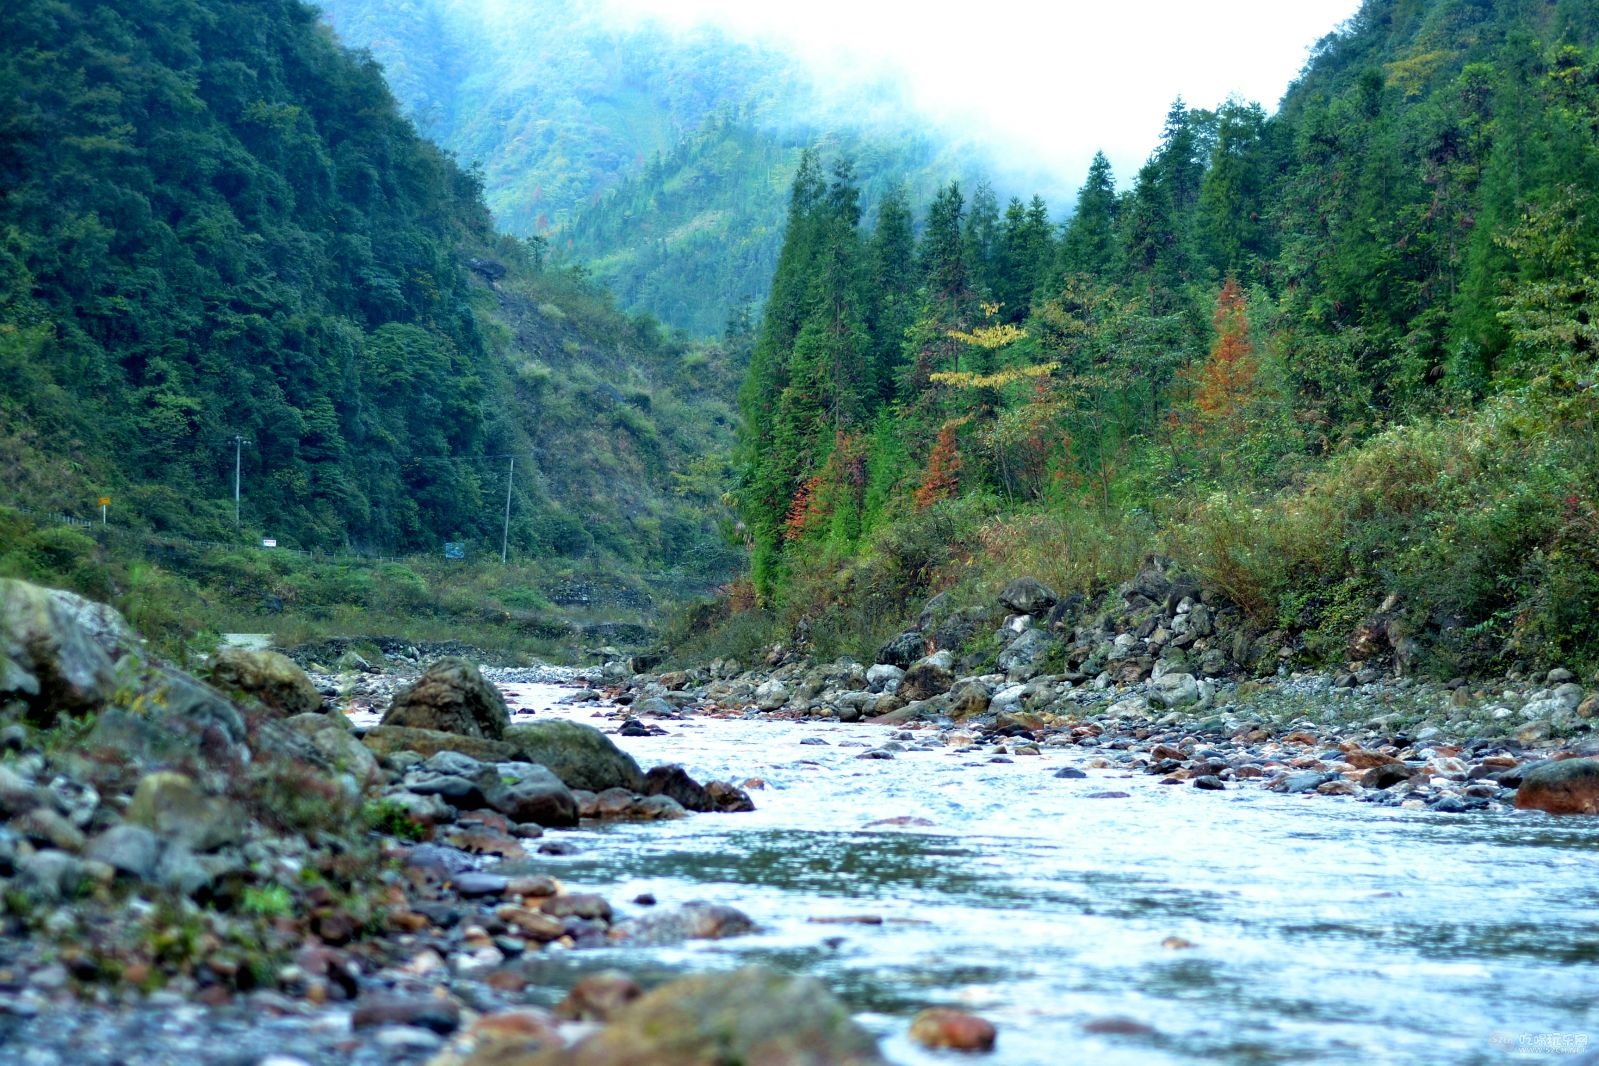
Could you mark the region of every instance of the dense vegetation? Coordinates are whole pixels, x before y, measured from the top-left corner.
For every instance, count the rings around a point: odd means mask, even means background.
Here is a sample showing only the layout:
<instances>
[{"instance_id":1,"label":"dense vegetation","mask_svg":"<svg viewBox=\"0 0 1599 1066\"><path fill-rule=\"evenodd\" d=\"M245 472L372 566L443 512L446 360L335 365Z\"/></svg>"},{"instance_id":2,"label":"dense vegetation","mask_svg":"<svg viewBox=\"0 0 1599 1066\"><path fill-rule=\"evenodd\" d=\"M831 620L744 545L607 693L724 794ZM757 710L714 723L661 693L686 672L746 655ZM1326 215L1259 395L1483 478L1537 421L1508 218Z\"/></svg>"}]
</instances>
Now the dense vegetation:
<instances>
[{"instance_id":1,"label":"dense vegetation","mask_svg":"<svg viewBox=\"0 0 1599 1066\"><path fill-rule=\"evenodd\" d=\"M942 587L977 595L1023 567L1067 589L1096 590L1125 576L1146 551L1169 552L1246 610L1258 628L1285 630L1305 660L1340 661L1356 628L1386 603L1391 637L1426 648L1427 667L1444 672L1599 658L1599 393L1595 385L1594 256L1599 249L1599 14L1583 3L1480 4L1469 0L1371 0L1345 28L1324 40L1277 115L1236 100L1211 111L1173 105L1157 149L1124 192L1101 157L1082 189L1069 224L1056 234L1042 202L998 204L950 183L931 201L916 242L903 197L884 197L868 230L851 165L807 156L793 183L785 239L745 385L741 504L754 541L753 599L777 609L773 617L860 652L904 619L906 598Z\"/></svg>"},{"instance_id":2,"label":"dense vegetation","mask_svg":"<svg viewBox=\"0 0 1599 1066\"><path fill-rule=\"evenodd\" d=\"M721 468L732 437L735 372L721 348L691 348L613 310L609 297L573 271L544 269L541 246L495 234L477 175L458 166L401 117L375 63L340 47L309 6L290 0L186 0L125 4L32 0L8 8L0 86L0 495L40 511L94 514L96 496L111 496L111 521L147 532L238 543L271 534L284 546L388 554L438 551L443 540L467 541L470 556L500 553L511 459L509 548L512 555L714 580L738 560L718 526ZM235 532L232 496L236 454L242 463L244 529Z\"/></svg>"}]
</instances>

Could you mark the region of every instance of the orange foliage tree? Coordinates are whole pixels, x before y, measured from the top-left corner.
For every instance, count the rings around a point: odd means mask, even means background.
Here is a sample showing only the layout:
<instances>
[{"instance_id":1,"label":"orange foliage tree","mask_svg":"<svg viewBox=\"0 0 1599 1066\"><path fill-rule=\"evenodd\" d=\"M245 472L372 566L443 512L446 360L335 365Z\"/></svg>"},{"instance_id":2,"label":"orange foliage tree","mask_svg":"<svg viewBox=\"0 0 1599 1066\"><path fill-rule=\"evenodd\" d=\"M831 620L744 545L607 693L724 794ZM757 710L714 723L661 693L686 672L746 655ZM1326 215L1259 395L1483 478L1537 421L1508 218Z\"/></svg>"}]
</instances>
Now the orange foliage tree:
<instances>
[{"instance_id":1,"label":"orange foliage tree","mask_svg":"<svg viewBox=\"0 0 1599 1066\"><path fill-rule=\"evenodd\" d=\"M1246 298L1235 277L1229 275L1218 297L1214 319L1216 338L1208 358L1194 376L1195 390L1193 404L1199 424L1195 429L1201 434L1213 427L1223 430L1226 435L1232 436L1244 431L1249 407L1254 402L1259 365L1250 335Z\"/></svg>"},{"instance_id":2,"label":"orange foliage tree","mask_svg":"<svg viewBox=\"0 0 1599 1066\"><path fill-rule=\"evenodd\" d=\"M913 498L916 509L923 510L940 500L953 496L958 491L961 462L955 432L965 420L956 419L944 422L930 456L924 477Z\"/></svg>"}]
</instances>

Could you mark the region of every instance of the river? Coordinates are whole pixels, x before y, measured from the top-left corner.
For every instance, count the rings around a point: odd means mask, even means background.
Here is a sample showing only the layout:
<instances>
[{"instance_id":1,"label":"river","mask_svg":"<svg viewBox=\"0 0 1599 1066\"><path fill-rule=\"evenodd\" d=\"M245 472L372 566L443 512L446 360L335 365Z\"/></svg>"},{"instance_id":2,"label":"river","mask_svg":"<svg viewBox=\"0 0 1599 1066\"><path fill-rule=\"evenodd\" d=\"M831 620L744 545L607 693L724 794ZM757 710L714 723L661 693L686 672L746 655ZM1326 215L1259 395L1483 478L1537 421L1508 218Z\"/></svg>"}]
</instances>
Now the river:
<instances>
[{"instance_id":1,"label":"river","mask_svg":"<svg viewBox=\"0 0 1599 1066\"><path fill-rule=\"evenodd\" d=\"M1599 1047L1599 821L1524 813L1449 815L1263 791L1252 781L1216 793L1159 784L1155 777L1089 766L1092 753L1064 748L994 763L986 753L947 751L927 732L888 759L859 759L892 735L881 727L701 717L660 723L670 735L614 739L644 766L677 761L698 779L762 780L755 813L695 816L678 822L610 825L561 835L578 853L539 859L539 867L621 903L647 891L666 904L700 898L741 908L760 924L756 935L677 948L617 948L550 958L540 991L553 1002L577 972L616 966L645 978L758 963L819 977L850 1004L896 1064L949 1063L906 1039L908 1020L925 1005L958 1005L994 1021L1001 1034L992 1063L1054 1065L1064 1063L1489 1063L1570 1060L1554 1048ZM592 705L558 705L559 688L508 685L512 703L611 729ZM1087 768L1082 779L1055 778L1063 766Z\"/></svg>"}]
</instances>

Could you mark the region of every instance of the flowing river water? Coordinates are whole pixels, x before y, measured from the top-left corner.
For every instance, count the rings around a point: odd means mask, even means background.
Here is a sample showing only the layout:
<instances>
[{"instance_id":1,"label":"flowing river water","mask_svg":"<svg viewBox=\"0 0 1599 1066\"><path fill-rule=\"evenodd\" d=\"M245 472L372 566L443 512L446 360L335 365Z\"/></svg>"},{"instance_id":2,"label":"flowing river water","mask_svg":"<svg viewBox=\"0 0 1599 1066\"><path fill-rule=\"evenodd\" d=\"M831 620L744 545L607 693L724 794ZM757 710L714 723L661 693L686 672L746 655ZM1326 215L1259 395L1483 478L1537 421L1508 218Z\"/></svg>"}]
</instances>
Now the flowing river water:
<instances>
[{"instance_id":1,"label":"flowing river water","mask_svg":"<svg viewBox=\"0 0 1599 1066\"><path fill-rule=\"evenodd\" d=\"M1090 767L1082 779L1055 778L1062 766L1087 767L1091 753L1067 748L992 763L988 754L907 748L890 759L859 759L891 736L883 727L701 717L661 723L670 735L614 739L644 766L676 761L699 780L762 778L755 812L643 824L618 823L562 835L578 853L539 859L539 868L622 903L648 891L666 905L699 898L742 908L761 928L751 936L670 948L621 947L551 958L544 979L553 1000L577 972L616 966L645 978L757 964L818 977L847 1001L896 1064L949 1063L906 1039L908 1020L925 1005L958 1005L990 1019L1001 1031L993 1062L1047 1066L1065 1063L1488 1063L1570 1060L1570 1049L1599 1047L1599 821L1524 813L1450 815L1267 792L1250 782L1217 793L1158 784L1158 778ZM512 703L611 729L593 705L559 705L555 686L510 685Z\"/></svg>"}]
</instances>

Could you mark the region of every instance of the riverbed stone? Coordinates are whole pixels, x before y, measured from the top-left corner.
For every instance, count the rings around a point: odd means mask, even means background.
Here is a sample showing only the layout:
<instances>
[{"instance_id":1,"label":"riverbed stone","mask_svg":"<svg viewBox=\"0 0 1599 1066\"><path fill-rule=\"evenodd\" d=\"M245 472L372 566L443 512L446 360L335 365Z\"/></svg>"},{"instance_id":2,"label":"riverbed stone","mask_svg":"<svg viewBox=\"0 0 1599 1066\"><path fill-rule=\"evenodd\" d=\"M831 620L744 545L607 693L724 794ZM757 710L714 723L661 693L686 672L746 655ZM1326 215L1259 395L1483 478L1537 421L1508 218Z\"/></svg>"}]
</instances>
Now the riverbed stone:
<instances>
[{"instance_id":1,"label":"riverbed stone","mask_svg":"<svg viewBox=\"0 0 1599 1066\"><path fill-rule=\"evenodd\" d=\"M490 769L483 793L487 806L518 823L535 823L546 828L569 827L578 825L578 805L572 793L552 771L539 763L501 763Z\"/></svg>"},{"instance_id":2,"label":"riverbed stone","mask_svg":"<svg viewBox=\"0 0 1599 1066\"><path fill-rule=\"evenodd\" d=\"M304 671L288 657L274 651L251 651L234 647L227 647L218 651L206 668L205 677L218 690L254 698L267 708L285 717L318 712L322 706L321 695Z\"/></svg>"},{"instance_id":3,"label":"riverbed stone","mask_svg":"<svg viewBox=\"0 0 1599 1066\"><path fill-rule=\"evenodd\" d=\"M911 665L900 682L896 695L907 702L923 701L949 691L955 680L953 672L953 654L946 649L920 659Z\"/></svg>"},{"instance_id":4,"label":"riverbed stone","mask_svg":"<svg viewBox=\"0 0 1599 1066\"><path fill-rule=\"evenodd\" d=\"M909 667L926 653L926 636L920 629L913 629L902 632L880 648L877 655L878 663L903 669Z\"/></svg>"},{"instance_id":5,"label":"riverbed stone","mask_svg":"<svg viewBox=\"0 0 1599 1066\"><path fill-rule=\"evenodd\" d=\"M1515 806L1519 809L1539 810L1554 814L1599 814L1599 761L1591 759L1570 759L1540 763L1527 768L1515 798Z\"/></svg>"},{"instance_id":6,"label":"riverbed stone","mask_svg":"<svg viewBox=\"0 0 1599 1066\"><path fill-rule=\"evenodd\" d=\"M347 773L364 787L378 783L380 771L376 757L354 734L341 714L328 714L311 712L295 715L285 720L284 724L306 739L314 749L325 767L335 773Z\"/></svg>"},{"instance_id":7,"label":"riverbed stone","mask_svg":"<svg viewBox=\"0 0 1599 1066\"><path fill-rule=\"evenodd\" d=\"M764 712L774 711L782 708L789 702L791 695L789 688L781 681L774 678L761 683L756 689L754 696L757 709Z\"/></svg>"},{"instance_id":8,"label":"riverbed stone","mask_svg":"<svg viewBox=\"0 0 1599 1066\"><path fill-rule=\"evenodd\" d=\"M697 939L713 940L745 935L755 931L756 925L750 917L734 907L702 901L691 901L678 907L651 911L616 926L617 934L634 945L662 945Z\"/></svg>"},{"instance_id":9,"label":"riverbed stone","mask_svg":"<svg viewBox=\"0 0 1599 1066\"><path fill-rule=\"evenodd\" d=\"M417 681L397 692L380 725L426 729L496 740L502 739L509 724L509 711L498 689L484 679L475 665L460 657L446 657L433 663Z\"/></svg>"},{"instance_id":10,"label":"riverbed stone","mask_svg":"<svg viewBox=\"0 0 1599 1066\"><path fill-rule=\"evenodd\" d=\"M931 1049L967 1052L991 1052L995 1047L997 1032L993 1024L975 1015L952 1008L930 1008L920 1012L913 1020L909 1032L911 1039Z\"/></svg>"},{"instance_id":11,"label":"riverbed stone","mask_svg":"<svg viewBox=\"0 0 1599 1066\"><path fill-rule=\"evenodd\" d=\"M714 809L714 800L706 788L694 780L679 764L670 764L653 767L646 773L641 791L646 796L668 796L687 810L698 812L707 812Z\"/></svg>"},{"instance_id":12,"label":"riverbed stone","mask_svg":"<svg viewBox=\"0 0 1599 1066\"><path fill-rule=\"evenodd\" d=\"M961 721L981 715L990 708L990 693L987 685L975 679L967 679L956 683L949 693L949 701L948 705L950 717L956 721Z\"/></svg>"},{"instance_id":13,"label":"riverbed stone","mask_svg":"<svg viewBox=\"0 0 1599 1066\"><path fill-rule=\"evenodd\" d=\"M1007 681L1018 682L1030 680L1042 671L1044 660L1057 643L1048 632L1042 629L1030 629L1015 637L998 657L998 666L1006 675Z\"/></svg>"},{"instance_id":14,"label":"riverbed stone","mask_svg":"<svg viewBox=\"0 0 1599 1066\"><path fill-rule=\"evenodd\" d=\"M556 720L549 720L532 724L515 726L506 731L505 741L512 746L519 760L543 765L553 772L568 788L599 792L613 786L641 792L644 776L636 762L596 728L578 723Z\"/></svg>"},{"instance_id":15,"label":"riverbed stone","mask_svg":"<svg viewBox=\"0 0 1599 1066\"><path fill-rule=\"evenodd\" d=\"M380 759L404 753L414 753L426 758L443 751L454 751L485 762L511 761L517 757L516 749L506 742L433 730L389 725L382 725L368 730L361 738L363 744Z\"/></svg>"},{"instance_id":16,"label":"riverbed stone","mask_svg":"<svg viewBox=\"0 0 1599 1066\"><path fill-rule=\"evenodd\" d=\"M833 1066L875 1066L884 1062L871 1035L853 1021L847 1008L816 979L789 977L755 966L733 972L689 977L665 984L617 1011L607 1027L567 1049L529 1059L525 1066L618 1066L627 1062L655 1066L707 1066L712 1063L791 1064L829 1064Z\"/></svg>"},{"instance_id":17,"label":"riverbed stone","mask_svg":"<svg viewBox=\"0 0 1599 1066\"><path fill-rule=\"evenodd\" d=\"M126 822L148 828L164 840L182 845L197 852L209 851L241 840L246 826L244 815L224 797L206 795L189 776L169 771L160 771L146 775L139 781L126 814Z\"/></svg>"},{"instance_id":18,"label":"riverbed stone","mask_svg":"<svg viewBox=\"0 0 1599 1066\"><path fill-rule=\"evenodd\" d=\"M51 726L61 712L74 713L97 709L109 700L116 689L115 664L117 645L136 646L124 620L112 609L70 593L11 579L0 579L0 701L18 697L26 707L29 720L38 725Z\"/></svg>"},{"instance_id":19,"label":"riverbed stone","mask_svg":"<svg viewBox=\"0 0 1599 1066\"><path fill-rule=\"evenodd\" d=\"M1155 708L1176 709L1187 707L1199 702L1201 698L1201 691L1199 683L1193 675L1186 673L1166 673L1150 682L1150 705Z\"/></svg>"}]
</instances>

